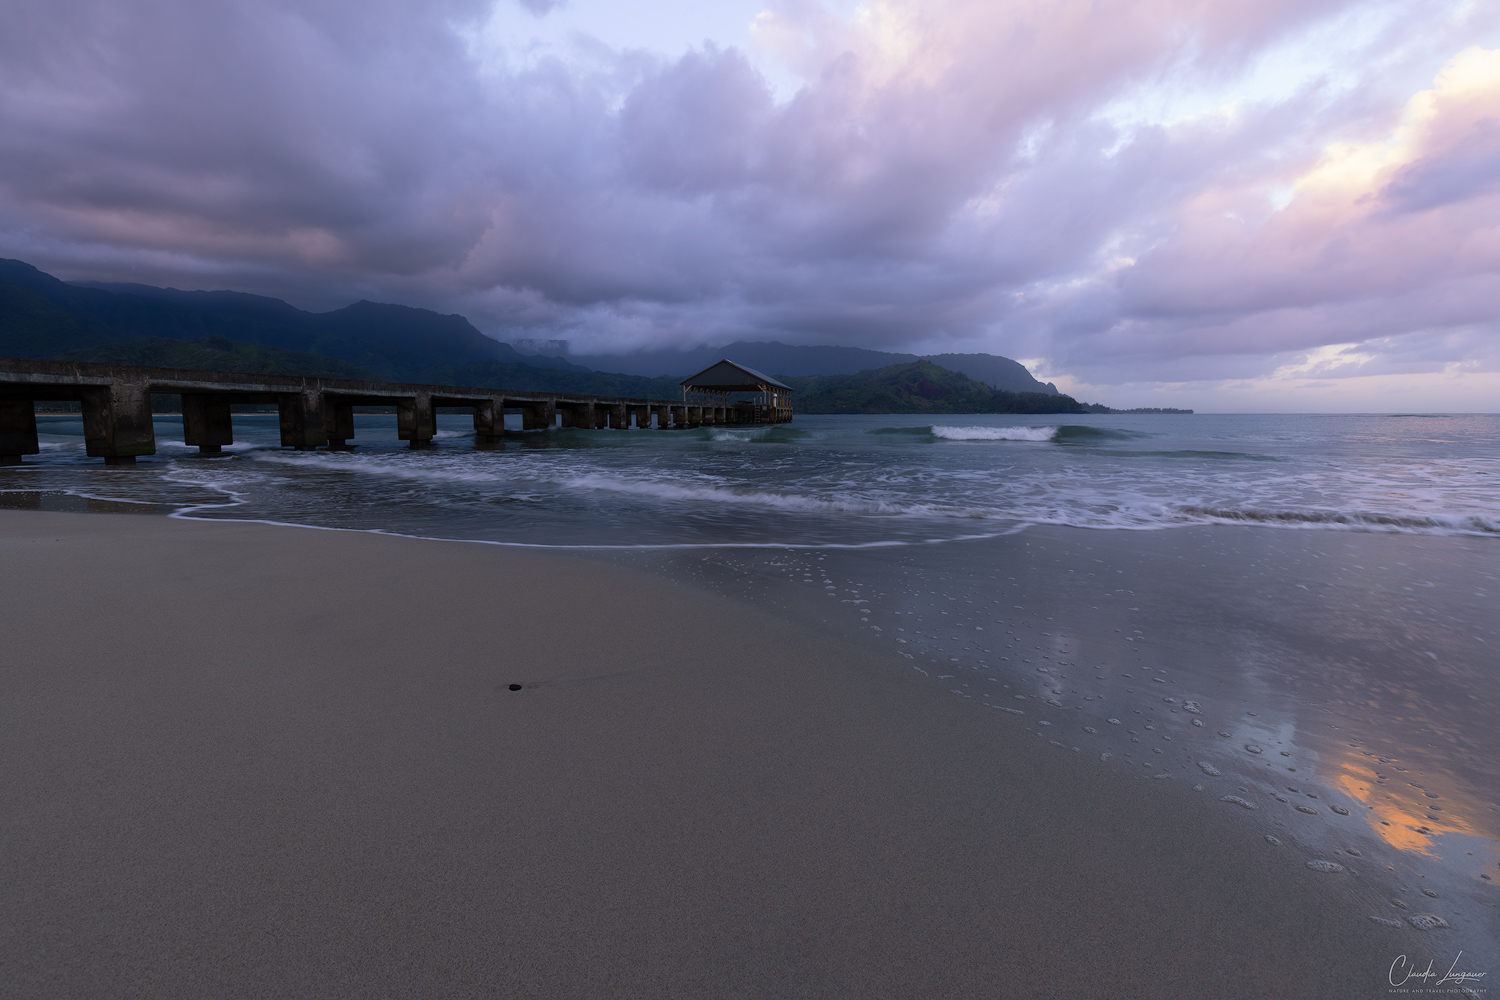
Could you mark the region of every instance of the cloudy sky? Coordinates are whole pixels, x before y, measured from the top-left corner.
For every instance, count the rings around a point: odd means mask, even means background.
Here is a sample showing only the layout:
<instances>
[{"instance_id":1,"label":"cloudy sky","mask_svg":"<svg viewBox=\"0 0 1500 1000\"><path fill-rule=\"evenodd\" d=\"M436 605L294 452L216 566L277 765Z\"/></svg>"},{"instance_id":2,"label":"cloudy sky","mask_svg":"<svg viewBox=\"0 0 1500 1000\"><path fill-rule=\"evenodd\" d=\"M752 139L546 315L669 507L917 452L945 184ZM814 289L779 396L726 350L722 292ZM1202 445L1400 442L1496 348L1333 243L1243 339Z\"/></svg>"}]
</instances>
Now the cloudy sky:
<instances>
[{"instance_id":1,"label":"cloudy sky","mask_svg":"<svg viewBox=\"0 0 1500 1000\"><path fill-rule=\"evenodd\" d=\"M21 258L61 277L256 291L322 310L367 297L462 313L497 338L567 338L579 352L753 339L926 351L987 351L1021 359L1066 390L1119 405L1193 405L1206 410L1500 410L1500 4L1489 0L639 0L7 0L0 38L0 256Z\"/></svg>"}]
</instances>

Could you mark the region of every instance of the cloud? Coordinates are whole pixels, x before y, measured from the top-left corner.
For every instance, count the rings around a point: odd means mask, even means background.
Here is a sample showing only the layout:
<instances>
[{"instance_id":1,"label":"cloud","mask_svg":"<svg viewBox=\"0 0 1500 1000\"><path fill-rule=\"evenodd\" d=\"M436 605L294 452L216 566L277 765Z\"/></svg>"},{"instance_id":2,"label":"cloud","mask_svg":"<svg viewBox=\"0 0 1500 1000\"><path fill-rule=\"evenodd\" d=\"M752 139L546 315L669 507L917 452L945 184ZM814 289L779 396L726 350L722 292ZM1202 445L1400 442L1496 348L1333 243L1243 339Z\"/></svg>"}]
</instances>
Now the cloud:
<instances>
[{"instance_id":1,"label":"cloud","mask_svg":"<svg viewBox=\"0 0 1500 1000\"><path fill-rule=\"evenodd\" d=\"M1353 365L1418 373L1495 359L1500 266L1500 52L1469 43L1500 26L1500 14L1481 6L1426 0L1370 4L1341 0L1030 0L1004 5L948 0L869 0L848 17L811 0L772 5L754 23L759 52L709 44L670 58L576 37L567 51L510 49L479 31L492 9L478 0L441 3L141 0L124 10L97 0L17 0L0 41L0 251L66 276L255 290L323 308L365 296L463 312L497 336L560 336L592 350L750 338L1031 356L1088 384L1271 378L1302 365L1324 380ZM803 84L779 98L761 68L777 57ZM540 18L557 4L522 0Z\"/></svg>"}]
</instances>

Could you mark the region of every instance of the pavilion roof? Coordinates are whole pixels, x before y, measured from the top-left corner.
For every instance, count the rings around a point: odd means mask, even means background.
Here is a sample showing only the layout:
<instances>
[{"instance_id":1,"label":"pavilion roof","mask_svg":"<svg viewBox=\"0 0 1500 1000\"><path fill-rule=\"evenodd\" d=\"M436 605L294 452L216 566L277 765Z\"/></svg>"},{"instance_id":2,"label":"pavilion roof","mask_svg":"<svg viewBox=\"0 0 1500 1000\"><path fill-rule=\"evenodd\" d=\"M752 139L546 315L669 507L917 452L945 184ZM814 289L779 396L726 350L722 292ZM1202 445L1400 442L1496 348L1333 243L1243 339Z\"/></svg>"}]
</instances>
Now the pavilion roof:
<instances>
[{"instance_id":1,"label":"pavilion roof","mask_svg":"<svg viewBox=\"0 0 1500 1000\"><path fill-rule=\"evenodd\" d=\"M682 380L680 384L687 387L714 389L721 391L754 391L769 387L791 390L790 386L762 373L724 358L696 374Z\"/></svg>"}]
</instances>

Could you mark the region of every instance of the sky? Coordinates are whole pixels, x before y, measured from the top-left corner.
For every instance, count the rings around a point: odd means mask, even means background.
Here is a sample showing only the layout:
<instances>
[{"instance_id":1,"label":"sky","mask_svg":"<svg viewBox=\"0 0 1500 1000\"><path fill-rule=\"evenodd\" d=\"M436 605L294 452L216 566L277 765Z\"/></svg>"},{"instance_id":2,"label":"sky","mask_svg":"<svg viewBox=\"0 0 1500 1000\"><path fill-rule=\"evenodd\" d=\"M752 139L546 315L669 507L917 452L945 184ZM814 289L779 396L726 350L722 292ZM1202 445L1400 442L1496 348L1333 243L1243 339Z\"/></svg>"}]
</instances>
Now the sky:
<instances>
[{"instance_id":1,"label":"sky","mask_svg":"<svg viewBox=\"0 0 1500 1000\"><path fill-rule=\"evenodd\" d=\"M0 251L63 278L258 292L321 311L364 298L461 313L497 339L566 339L579 354L760 339L929 353L986 352L1017 358L1064 391L1117 406L1185 406L1214 411L1500 411L1500 3L1469 0L718 0L7 0L0 40Z\"/></svg>"}]
</instances>

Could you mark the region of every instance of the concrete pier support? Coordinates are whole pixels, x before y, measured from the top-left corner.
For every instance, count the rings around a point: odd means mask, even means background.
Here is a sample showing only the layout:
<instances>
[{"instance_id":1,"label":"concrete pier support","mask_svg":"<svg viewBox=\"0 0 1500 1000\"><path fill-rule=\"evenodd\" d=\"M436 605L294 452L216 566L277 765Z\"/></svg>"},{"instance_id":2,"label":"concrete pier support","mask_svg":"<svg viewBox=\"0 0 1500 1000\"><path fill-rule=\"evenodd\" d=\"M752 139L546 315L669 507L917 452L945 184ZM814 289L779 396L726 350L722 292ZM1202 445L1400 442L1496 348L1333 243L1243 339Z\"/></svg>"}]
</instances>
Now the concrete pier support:
<instances>
[{"instance_id":1,"label":"concrete pier support","mask_svg":"<svg viewBox=\"0 0 1500 1000\"><path fill-rule=\"evenodd\" d=\"M504 433L504 399L498 397L476 403L473 408L473 420L477 445L493 445L500 442Z\"/></svg>"},{"instance_id":2,"label":"concrete pier support","mask_svg":"<svg viewBox=\"0 0 1500 1000\"><path fill-rule=\"evenodd\" d=\"M353 413L353 404L333 398L324 397L325 424L329 450L350 450L354 447L347 441L355 436Z\"/></svg>"},{"instance_id":3,"label":"concrete pier support","mask_svg":"<svg viewBox=\"0 0 1500 1000\"><path fill-rule=\"evenodd\" d=\"M572 404L564 413L564 426L580 429L593 429L595 425L595 406L591 401Z\"/></svg>"},{"instance_id":4,"label":"concrete pier support","mask_svg":"<svg viewBox=\"0 0 1500 1000\"><path fill-rule=\"evenodd\" d=\"M21 463L23 455L40 453L33 401L29 400L0 400L0 465L15 465Z\"/></svg>"},{"instance_id":5,"label":"concrete pier support","mask_svg":"<svg viewBox=\"0 0 1500 1000\"><path fill-rule=\"evenodd\" d=\"M107 466L135 466L137 456L155 454L154 430L151 411L149 386L144 383L115 382L107 386L90 387L81 394L86 452L91 457L104 457Z\"/></svg>"},{"instance_id":6,"label":"concrete pier support","mask_svg":"<svg viewBox=\"0 0 1500 1000\"><path fill-rule=\"evenodd\" d=\"M608 420L609 429L624 430L629 428L629 407L625 404L612 404L601 408L607 410Z\"/></svg>"},{"instance_id":7,"label":"concrete pier support","mask_svg":"<svg viewBox=\"0 0 1500 1000\"><path fill-rule=\"evenodd\" d=\"M436 433L436 414L431 395L424 393L412 397L397 400L397 412L398 438L409 442L411 448L429 447Z\"/></svg>"},{"instance_id":8,"label":"concrete pier support","mask_svg":"<svg viewBox=\"0 0 1500 1000\"><path fill-rule=\"evenodd\" d=\"M686 407L686 423L689 428L700 427L703 422L703 406L690 405Z\"/></svg>"},{"instance_id":9,"label":"concrete pier support","mask_svg":"<svg viewBox=\"0 0 1500 1000\"><path fill-rule=\"evenodd\" d=\"M221 454L223 446L233 444L232 425L229 398L221 396L183 393L181 398L185 444L198 447L200 454Z\"/></svg>"},{"instance_id":10,"label":"concrete pier support","mask_svg":"<svg viewBox=\"0 0 1500 1000\"><path fill-rule=\"evenodd\" d=\"M311 450L329 443L324 396L320 391L303 391L303 392L280 394L277 399L280 419L281 446L300 450Z\"/></svg>"},{"instance_id":11,"label":"concrete pier support","mask_svg":"<svg viewBox=\"0 0 1500 1000\"><path fill-rule=\"evenodd\" d=\"M644 405L633 405L629 408L633 416L635 427L638 429L648 429L651 425L651 407Z\"/></svg>"},{"instance_id":12,"label":"concrete pier support","mask_svg":"<svg viewBox=\"0 0 1500 1000\"><path fill-rule=\"evenodd\" d=\"M654 405L649 408L655 415L657 429L669 429L671 425L671 414L670 407L666 405Z\"/></svg>"},{"instance_id":13,"label":"concrete pier support","mask_svg":"<svg viewBox=\"0 0 1500 1000\"><path fill-rule=\"evenodd\" d=\"M555 426L557 409L555 401L531 402L523 404L522 409L523 414L522 421L523 429L530 430L550 429Z\"/></svg>"}]
</instances>

